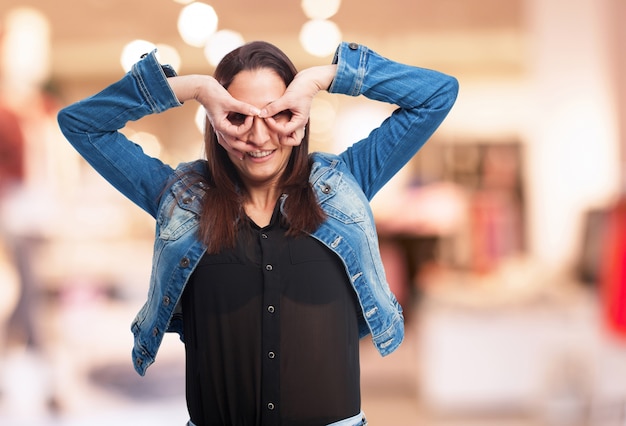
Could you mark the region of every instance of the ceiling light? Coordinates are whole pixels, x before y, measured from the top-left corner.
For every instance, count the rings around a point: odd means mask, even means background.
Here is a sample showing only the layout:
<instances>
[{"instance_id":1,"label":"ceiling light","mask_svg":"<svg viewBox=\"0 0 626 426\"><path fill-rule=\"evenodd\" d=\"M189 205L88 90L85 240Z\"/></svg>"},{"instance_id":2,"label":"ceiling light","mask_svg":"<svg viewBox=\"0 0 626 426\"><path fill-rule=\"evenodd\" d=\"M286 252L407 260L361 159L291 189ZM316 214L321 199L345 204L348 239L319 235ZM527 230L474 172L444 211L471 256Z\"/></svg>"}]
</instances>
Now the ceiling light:
<instances>
[{"instance_id":1,"label":"ceiling light","mask_svg":"<svg viewBox=\"0 0 626 426\"><path fill-rule=\"evenodd\" d=\"M175 47L165 44L156 44L157 52L157 58L161 64L167 64L173 67L177 72L180 68L181 64L181 58L179 53Z\"/></svg>"},{"instance_id":2,"label":"ceiling light","mask_svg":"<svg viewBox=\"0 0 626 426\"><path fill-rule=\"evenodd\" d=\"M203 133L204 135L206 123L207 117L206 109L201 105L199 105L196 111L194 118L194 122L196 127L202 135Z\"/></svg>"},{"instance_id":3,"label":"ceiling light","mask_svg":"<svg viewBox=\"0 0 626 426\"><path fill-rule=\"evenodd\" d=\"M120 61L123 68L125 72L128 72L136 62L140 60L141 56L146 53L149 53L157 47L154 44L145 40L137 39L132 41L125 45L122 51Z\"/></svg>"},{"instance_id":4,"label":"ceiling light","mask_svg":"<svg viewBox=\"0 0 626 426\"><path fill-rule=\"evenodd\" d=\"M181 62L180 56L177 50L172 46L165 44L154 44L146 40L136 39L125 45L122 51L120 62L125 72L128 72L135 63L140 60L143 55L157 49L156 55L159 62L163 64L170 64L175 70L179 69Z\"/></svg>"},{"instance_id":5,"label":"ceiling light","mask_svg":"<svg viewBox=\"0 0 626 426\"><path fill-rule=\"evenodd\" d=\"M4 37L0 37L0 67L9 88L29 90L42 84L49 78L50 68L50 24L47 17L37 9L23 7L10 10L5 19L4 28L0 28L1 32Z\"/></svg>"},{"instance_id":6,"label":"ceiling light","mask_svg":"<svg viewBox=\"0 0 626 426\"><path fill-rule=\"evenodd\" d=\"M314 19L306 22L303 26L300 33L300 41L305 50L309 53L315 56L322 57L333 54L341 40L341 32L339 28L333 21Z\"/></svg>"},{"instance_id":7,"label":"ceiling light","mask_svg":"<svg viewBox=\"0 0 626 426\"><path fill-rule=\"evenodd\" d=\"M230 30L220 30L211 36L207 42L204 51L205 56L211 65L216 66L225 55L244 44L244 38L240 33Z\"/></svg>"},{"instance_id":8,"label":"ceiling light","mask_svg":"<svg viewBox=\"0 0 626 426\"><path fill-rule=\"evenodd\" d=\"M331 17L336 14L340 6L341 0L302 0L301 5L304 12L306 16L310 19L327 19Z\"/></svg>"},{"instance_id":9,"label":"ceiling light","mask_svg":"<svg viewBox=\"0 0 626 426\"><path fill-rule=\"evenodd\" d=\"M180 12L177 24L179 33L184 41L188 44L195 47L203 47L207 41L216 30L218 23L218 17L213 7L207 4L199 2L194 2L184 7Z\"/></svg>"}]
</instances>

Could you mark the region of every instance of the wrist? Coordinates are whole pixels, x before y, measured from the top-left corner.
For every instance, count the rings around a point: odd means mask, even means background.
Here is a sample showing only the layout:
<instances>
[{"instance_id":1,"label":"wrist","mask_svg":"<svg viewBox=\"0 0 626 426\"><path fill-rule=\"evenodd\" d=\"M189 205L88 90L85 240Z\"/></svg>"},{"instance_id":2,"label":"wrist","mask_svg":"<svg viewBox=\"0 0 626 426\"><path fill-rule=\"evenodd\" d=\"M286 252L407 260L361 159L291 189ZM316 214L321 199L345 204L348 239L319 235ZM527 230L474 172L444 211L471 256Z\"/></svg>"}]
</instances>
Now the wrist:
<instances>
[{"instance_id":1,"label":"wrist","mask_svg":"<svg viewBox=\"0 0 626 426\"><path fill-rule=\"evenodd\" d=\"M168 82L170 85L176 96L181 103L186 101L193 100L200 102L202 99L207 97L205 92L209 86L211 77L202 75L187 75L183 76L177 76L168 78Z\"/></svg>"},{"instance_id":2,"label":"wrist","mask_svg":"<svg viewBox=\"0 0 626 426\"><path fill-rule=\"evenodd\" d=\"M327 65L316 66L309 69L312 75L311 77L316 86L319 91L326 91L330 86L336 74L337 66L333 64Z\"/></svg>"},{"instance_id":3,"label":"wrist","mask_svg":"<svg viewBox=\"0 0 626 426\"><path fill-rule=\"evenodd\" d=\"M335 77L337 70L337 66L336 64L333 64L329 65L323 65L324 71L323 73L324 75L323 79L321 83L322 90L327 91L332 83Z\"/></svg>"}]
</instances>

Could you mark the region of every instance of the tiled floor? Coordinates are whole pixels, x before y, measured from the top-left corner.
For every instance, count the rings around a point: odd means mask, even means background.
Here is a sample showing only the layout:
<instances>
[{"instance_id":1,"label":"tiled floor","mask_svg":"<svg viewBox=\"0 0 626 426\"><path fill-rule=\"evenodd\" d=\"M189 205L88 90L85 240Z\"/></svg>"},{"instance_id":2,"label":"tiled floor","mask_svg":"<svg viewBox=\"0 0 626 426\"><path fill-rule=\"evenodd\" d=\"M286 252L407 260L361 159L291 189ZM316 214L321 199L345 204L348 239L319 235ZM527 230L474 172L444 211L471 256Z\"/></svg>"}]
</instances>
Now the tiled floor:
<instances>
[{"instance_id":1,"label":"tiled floor","mask_svg":"<svg viewBox=\"0 0 626 426\"><path fill-rule=\"evenodd\" d=\"M187 419L184 398L182 392L183 384L178 376L169 378L170 390L149 389L158 381L169 379L161 376L169 360L165 360L160 364L154 364L151 378L139 378L129 369L121 367L121 371L102 371L94 375L100 384L96 386L88 382L80 384L73 388L76 395L70 398L75 400L74 407L68 412L61 412L56 415L37 409L37 405L6 407L9 402L5 400L0 413L0 424L4 426L69 426L184 425ZM415 342L409 330L406 340L399 350L387 357L381 358L367 339L362 342L362 372L363 406L370 425L398 426L427 425L464 426L526 426L530 423L507 421L474 421L454 419L428 419L421 408L417 390L417 371L415 367ZM37 372L40 365L36 359L25 354L22 360L10 360L11 372L25 380L30 378L23 371ZM143 397L127 395L121 387L126 382L129 388L140 386L149 396ZM36 388L41 384L31 375L32 385L25 388L22 392L36 396L42 394ZM113 392L111 383L119 387ZM10 374L5 376L6 381L12 378Z\"/></svg>"},{"instance_id":2,"label":"tiled floor","mask_svg":"<svg viewBox=\"0 0 626 426\"><path fill-rule=\"evenodd\" d=\"M64 365L56 374L64 379L56 382L62 387L63 398L55 415L43 405L46 387L50 382L45 360L24 353L6 357L1 365L0 389L10 387L11 391L0 394L0 426L77 426L184 425L187 419L184 397L184 380L182 376L182 346L175 336L167 335L161 356L145 378L141 378L133 372L126 349L112 367L109 356L102 347L95 351L108 361L108 366L85 375L64 374L67 371L81 371L74 365ZM542 422L520 413L483 413L475 415L434 412L425 406L420 394L419 355L416 326L408 323L405 343L395 352L384 358L379 357L369 339L362 341L361 355L362 381L362 405L370 425L377 426L626 426L624 420L599 421L593 422L564 417ZM128 348L129 342L110 341L111 346ZM626 419L626 413L609 413L611 419ZM626 362L626 352L618 352L617 362ZM617 408L626 410L626 401L618 401ZM108 326L116 329L122 325L109 322ZM80 341L78 347L93 343Z\"/></svg>"},{"instance_id":3,"label":"tiled floor","mask_svg":"<svg viewBox=\"0 0 626 426\"><path fill-rule=\"evenodd\" d=\"M362 342L361 356L362 374L362 404L370 425L375 426L513 426L537 426L535 422L518 414L502 415L496 417L483 415L474 416L433 413L424 406L419 396L418 354L415 329L409 326L406 335L406 339L398 350L385 358L381 358L376 352L373 346L367 341Z\"/></svg>"}]
</instances>

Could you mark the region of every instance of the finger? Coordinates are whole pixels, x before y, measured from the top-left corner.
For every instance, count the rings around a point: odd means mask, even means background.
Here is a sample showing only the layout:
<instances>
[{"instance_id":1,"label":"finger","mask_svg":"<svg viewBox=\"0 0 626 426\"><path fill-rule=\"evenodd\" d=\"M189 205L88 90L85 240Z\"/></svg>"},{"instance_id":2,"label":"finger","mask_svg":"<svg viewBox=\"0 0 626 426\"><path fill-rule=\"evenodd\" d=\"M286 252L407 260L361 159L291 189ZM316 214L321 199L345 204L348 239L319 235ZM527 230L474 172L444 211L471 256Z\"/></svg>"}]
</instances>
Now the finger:
<instances>
[{"instance_id":1,"label":"finger","mask_svg":"<svg viewBox=\"0 0 626 426\"><path fill-rule=\"evenodd\" d=\"M241 125L237 126L237 136L241 136L247 132L252 128L254 121L254 119L255 115L247 115L244 121Z\"/></svg>"},{"instance_id":2,"label":"finger","mask_svg":"<svg viewBox=\"0 0 626 426\"><path fill-rule=\"evenodd\" d=\"M238 138L242 138L245 133L249 131L252 126L254 117L247 115L243 123L239 124L235 124L229 120L228 116L224 117L218 124L218 125L214 127L216 131L232 137Z\"/></svg>"},{"instance_id":3,"label":"finger","mask_svg":"<svg viewBox=\"0 0 626 426\"><path fill-rule=\"evenodd\" d=\"M280 138L280 144L285 145L296 146L301 144L304 138L305 134L305 128L301 128L289 134L284 136Z\"/></svg>"},{"instance_id":4,"label":"finger","mask_svg":"<svg viewBox=\"0 0 626 426\"><path fill-rule=\"evenodd\" d=\"M289 135L294 132L299 128L303 128L306 124L305 120L301 117L294 114L288 122L284 123L280 123L276 121L273 117L268 117L264 119L270 129L282 135Z\"/></svg>"},{"instance_id":5,"label":"finger","mask_svg":"<svg viewBox=\"0 0 626 426\"><path fill-rule=\"evenodd\" d=\"M275 115L287 109L290 109L288 104L284 97L282 97L270 103L260 110L258 116L262 118L270 118Z\"/></svg>"},{"instance_id":6,"label":"finger","mask_svg":"<svg viewBox=\"0 0 626 426\"><path fill-rule=\"evenodd\" d=\"M226 136L222 134L218 134L218 141L221 146L229 153L241 160L243 160L245 153L242 149L246 146L245 142L237 140L237 139Z\"/></svg>"},{"instance_id":7,"label":"finger","mask_svg":"<svg viewBox=\"0 0 626 426\"><path fill-rule=\"evenodd\" d=\"M236 137L234 137L230 135L222 133L220 133L218 138L221 138L220 143L224 142L225 143L230 147L239 151L245 151L248 145L245 141Z\"/></svg>"},{"instance_id":8,"label":"finger","mask_svg":"<svg viewBox=\"0 0 626 426\"><path fill-rule=\"evenodd\" d=\"M227 108L230 112L237 112L243 114L247 116L259 116L261 112L259 108L244 102L231 98L230 102L228 103Z\"/></svg>"}]
</instances>

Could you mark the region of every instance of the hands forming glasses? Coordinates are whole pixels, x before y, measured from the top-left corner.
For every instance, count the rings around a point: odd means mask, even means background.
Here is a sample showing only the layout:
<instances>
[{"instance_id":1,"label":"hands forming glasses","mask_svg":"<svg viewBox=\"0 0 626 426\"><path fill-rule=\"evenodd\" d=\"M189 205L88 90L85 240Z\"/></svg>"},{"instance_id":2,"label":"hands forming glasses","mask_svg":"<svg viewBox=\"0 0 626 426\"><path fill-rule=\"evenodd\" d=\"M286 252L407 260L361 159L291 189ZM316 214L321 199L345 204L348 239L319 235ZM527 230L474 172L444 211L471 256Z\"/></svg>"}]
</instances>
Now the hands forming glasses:
<instances>
[{"instance_id":1,"label":"hands forming glasses","mask_svg":"<svg viewBox=\"0 0 626 426\"><path fill-rule=\"evenodd\" d=\"M326 90L330 84L336 70L335 66L321 66L306 69L298 73L281 97L260 109L235 99L220 84L214 85L205 99L195 97L205 108L209 120L218 137L219 143L228 151L242 158L245 151L250 150L249 145L242 139L252 127L255 118L263 119L268 127L279 135L280 142L285 145L296 146L300 144L305 134L305 127L309 120L311 105L315 94L321 90Z\"/></svg>"},{"instance_id":2,"label":"hands forming glasses","mask_svg":"<svg viewBox=\"0 0 626 426\"><path fill-rule=\"evenodd\" d=\"M279 99L261 110L231 98L228 102L223 103L221 109L213 101L213 108L206 109L208 118L214 130L218 136L219 143L228 151L242 159L243 153L250 149L249 144L242 139L251 129L255 119L262 119L270 130L277 133L281 144L295 146L300 145L305 133L305 127L309 119L310 103L306 108L305 113L296 104L290 108L286 108L288 100Z\"/></svg>"}]
</instances>

